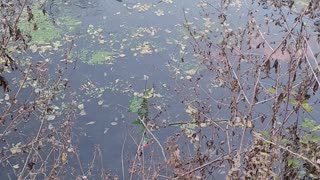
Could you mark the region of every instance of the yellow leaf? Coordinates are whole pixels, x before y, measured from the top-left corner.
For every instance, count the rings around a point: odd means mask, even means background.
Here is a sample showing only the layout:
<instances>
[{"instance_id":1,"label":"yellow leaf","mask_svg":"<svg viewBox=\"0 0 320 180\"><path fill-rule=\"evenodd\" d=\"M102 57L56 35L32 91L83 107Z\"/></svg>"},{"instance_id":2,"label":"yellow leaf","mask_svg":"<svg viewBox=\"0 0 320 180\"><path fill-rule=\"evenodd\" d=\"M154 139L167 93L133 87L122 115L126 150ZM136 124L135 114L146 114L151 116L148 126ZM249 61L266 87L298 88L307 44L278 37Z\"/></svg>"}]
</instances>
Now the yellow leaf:
<instances>
[{"instance_id":1,"label":"yellow leaf","mask_svg":"<svg viewBox=\"0 0 320 180\"><path fill-rule=\"evenodd\" d=\"M61 157L62 163L66 163L67 161L67 157L68 159L67 155L68 154L64 152L64 154L63 152Z\"/></svg>"},{"instance_id":2,"label":"yellow leaf","mask_svg":"<svg viewBox=\"0 0 320 180\"><path fill-rule=\"evenodd\" d=\"M275 94L276 93L276 89L273 87L272 87L268 89L268 93L271 94Z\"/></svg>"}]
</instances>

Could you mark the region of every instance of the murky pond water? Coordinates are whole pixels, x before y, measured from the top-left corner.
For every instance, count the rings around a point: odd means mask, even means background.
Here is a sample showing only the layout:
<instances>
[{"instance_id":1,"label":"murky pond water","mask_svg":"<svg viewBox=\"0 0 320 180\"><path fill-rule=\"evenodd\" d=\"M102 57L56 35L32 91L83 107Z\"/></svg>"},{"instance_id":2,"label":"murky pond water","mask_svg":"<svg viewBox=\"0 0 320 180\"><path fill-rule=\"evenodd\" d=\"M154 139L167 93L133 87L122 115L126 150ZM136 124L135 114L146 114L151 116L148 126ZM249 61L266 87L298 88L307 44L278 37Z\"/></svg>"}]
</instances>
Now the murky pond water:
<instances>
[{"instance_id":1,"label":"murky pond water","mask_svg":"<svg viewBox=\"0 0 320 180\"><path fill-rule=\"evenodd\" d=\"M101 168L107 169L109 173L123 179L139 178L131 175L140 168L144 177L152 177L151 172L159 172L164 179L172 177L173 171L182 177L194 172L178 167L174 160L180 161L180 151L169 147L183 146L181 154L188 156L200 154L207 160L219 154L237 154L236 147L246 145L254 142L251 129L255 125L262 135L266 130L268 125L277 126L274 119L293 120L287 110L278 113L278 101L284 101L281 94L286 92L286 78L292 76L287 71L294 53L289 50L273 52L280 40L295 26L297 15L306 4L301 1L296 1L296 10L287 8L283 11L279 11L275 8L263 7L266 2L254 3L245 1L223 2L217 1L209 2L190 0L137 0L133 1L125 0L45 0L33 3L30 7L33 12L32 17L36 25L28 23L26 10L24 22L19 23L22 33L31 34L32 38L28 49L15 54L16 58L23 58L27 61L35 64L36 75L45 80L57 78L57 82L65 82L66 96L58 94L52 97L59 106L52 105L50 100L50 109L44 113L45 124L48 128L48 142L53 143L57 133L63 142L66 135L68 141L64 142L71 145L63 148L58 158L54 156L49 158L48 162L61 159L62 162L71 164L69 177L75 174L83 174L82 179L89 175L94 179L101 179ZM314 89L312 98L308 97L302 104L303 113L298 113L297 118L316 120L319 110L310 106L318 104L318 95ZM28 95L33 93L40 96L49 90L25 77L26 86L22 96L28 101ZM319 48L313 27L308 30L309 52L305 52L305 56L311 58ZM205 173L208 179L223 178L227 175L227 165L221 163L218 172L212 173L214 168ZM23 150L19 142L28 137L13 139L5 152L15 154ZM293 109L298 103L298 99L288 99L302 93L297 91L289 95L285 107ZM17 163L12 170L7 168L0 176L6 178L23 167ZM73 119L69 129L65 132L58 131L62 121L68 122L71 115ZM38 139L43 123L39 121L28 127L26 132L39 125ZM63 116L58 111L68 109L70 103L76 109ZM175 171L164 168L163 163L175 165ZM260 60L263 65L266 77L260 77ZM65 76L60 78L56 67L64 69ZM181 140L174 145L170 145L169 137ZM12 132L10 128L4 128L1 137ZM24 169L33 168L34 164L25 163ZM265 120L267 115L272 117L267 126ZM315 21L306 17L305 21L311 24ZM172 153L166 157L163 148ZM271 62L263 62L270 55ZM316 57L310 66L317 64ZM303 96L312 93L310 88ZM207 163L199 161L200 167ZM246 122L248 117L252 119L251 123ZM293 45L293 41L288 42L288 46ZM257 92L265 92L260 97ZM298 80L305 78L297 75ZM280 129L284 124L278 123ZM299 83L291 88L299 87ZM36 118L41 116L33 113ZM269 69L264 66L269 63ZM242 35L236 37L237 32Z\"/></svg>"},{"instance_id":2,"label":"murky pond water","mask_svg":"<svg viewBox=\"0 0 320 180\"><path fill-rule=\"evenodd\" d=\"M79 141L82 161L89 161L93 158L89 156L97 143L101 147L106 168L114 174L121 174L121 158L123 154L126 170L132 165L127 161L135 154L136 148L130 136L140 137L141 131L136 127L136 132L132 131L132 123L137 116L133 113L128 112L129 103L135 92L143 92L145 88L153 88L161 97L155 98L149 102L157 108L151 110L150 117L162 113L153 121L162 122L180 121L187 118L184 112L184 107L178 94L174 91L176 87L176 78L170 67L174 65L170 56L177 57L180 49L178 41L183 45L183 8L190 9L198 4L194 1L156 2L116 2L96 1L92 3L95 7L83 9L69 3L71 16L80 16L82 32L77 32L80 34L87 33L87 28L93 27L93 31L102 31L99 35L104 36L104 43L100 43L96 40L91 39L79 38L75 35L77 46L75 50L81 52L89 47L94 52L98 50L117 53L124 57L112 57L112 64L105 64L89 65L79 62L77 69L70 78L73 87L88 85L89 82L96 87L88 89L89 93L94 93L95 88L104 88L100 98L92 98L88 96L91 102L85 104L86 115L77 120L77 125L84 128ZM167 133L177 131L173 129L164 129L155 133L161 142L165 142ZM197 13L197 10L189 10L190 13ZM123 153L121 151L123 144L125 148Z\"/></svg>"}]
</instances>

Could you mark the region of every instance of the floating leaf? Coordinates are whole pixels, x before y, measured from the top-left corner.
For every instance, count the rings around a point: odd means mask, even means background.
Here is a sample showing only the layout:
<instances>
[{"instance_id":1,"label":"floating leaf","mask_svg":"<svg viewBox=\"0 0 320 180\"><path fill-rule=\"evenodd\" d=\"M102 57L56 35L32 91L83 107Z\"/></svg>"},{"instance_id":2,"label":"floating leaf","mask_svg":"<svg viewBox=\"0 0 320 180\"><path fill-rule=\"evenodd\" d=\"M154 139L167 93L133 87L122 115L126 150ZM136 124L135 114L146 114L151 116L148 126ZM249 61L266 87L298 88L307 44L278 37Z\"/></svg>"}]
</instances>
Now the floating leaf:
<instances>
[{"instance_id":1,"label":"floating leaf","mask_svg":"<svg viewBox=\"0 0 320 180\"><path fill-rule=\"evenodd\" d=\"M31 53L35 53L37 51L38 47L36 45L32 45L28 48L33 52Z\"/></svg>"},{"instance_id":2,"label":"floating leaf","mask_svg":"<svg viewBox=\"0 0 320 180\"><path fill-rule=\"evenodd\" d=\"M298 103L296 100L292 99L288 101L290 102L289 103L293 105L299 104Z\"/></svg>"},{"instance_id":3,"label":"floating leaf","mask_svg":"<svg viewBox=\"0 0 320 180\"><path fill-rule=\"evenodd\" d=\"M192 76L188 75L184 78L186 78L188 80L192 79Z\"/></svg>"},{"instance_id":4,"label":"floating leaf","mask_svg":"<svg viewBox=\"0 0 320 180\"><path fill-rule=\"evenodd\" d=\"M129 112L137 113L141 108L142 106L143 100L144 99L136 96L134 96L132 100L130 102L129 108Z\"/></svg>"},{"instance_id":5,"label":"floating leaf","mask_svg":"<svg viewBox=\"0 0 320 180\"><path fill-rule=\"evenodd\" d=\"M83 116L87 114L86 113L84 110L81 110L79 114L81 115L79 116Z\"/></svg>"},{"instance_id":6,"label":"floating leaf","mask_svg":"<svg viewBox=\"0 0 320 180\"><path fill-rule=\"evenodd\" d=\"M199 127L204 128L208 126L208 124L206 123L201 123L200 122Z\"/></svg>"},{"instance_id":7,"label":"floating leaf","mask_svg":"<svg viewBox=\"0 0 320 180\"><path fill-rule=\"evenodd\" d=\"M48 129L51 130L55 127L50 123L48 126Z\"/></svg>"},{"instance_id":8,"label":"floating leaf","mask_svg":"<svg viewBox=\"0 0 320 180\"><path fill-rule=\"evenodd\" d=\"M102 28L98 28L97 31L98 32L100 33L104 31L103 30Z\"/></svg>"},{"instance_id":9,"label":"floating leaf","mask_svg":"<svg viewBox=\"0 0 320 180\"><path fill-rule=\"evenodd\" d=\"M62 153L61 159L62 163L66 163L67 161L68 156L67 153L63 152L65 153Z\"/></svg>"},{"instance_id":10,"label":"floating leaf","mask_svg":"<svg viewBox=\"0 0 320 180\"><path fill-rule=\"evenodd\" d=\"M135 4L132 8L138 10L138 12L144 12L149 10L152 6L151 4L144 4L139 3Z\"/></svg>"},{"instance_id":11,"label":"floating leaf","mask_svg":"<svg viewBox=\"0 0 320 180\"><path fill-rule=\"evenodd\" d=\"M114 126L118 124L117 122L111 122L110 124Z\"/></svg>"},{"instance_id":12,"label":"floating leaf","mask_svg":"<svg viewBox=\"0 0 320 180\"><path fill-rule=\"evenodd\" d=\"M271 94L275 94L276 93L276 89L274 87L270 87L268 90L268 93Z\"/></svg>"},{"instance_id":13,"label":"floating leaf","mask_svg":"<svg viewBox=\"0 0 320 180\"><path fill-rule=\"evenodd\" d=\"M191 76L192 76L196 73L196 69L191 69L187 71L184 72L188 75Z\"/></svg>"},{"instance_id":14,"label":"floating leaf","mask_svg":"<svg viewBox=\"0 0 320 180\"><path fill-rule=\"evenodd\" d=\"M305 111L306 110L308 112L312 112L313 111L313 107L309 105L307 101L305 101L301 104Z\"/></svg>"},{"instance_id":15,"label":"floating leaf","mask_svg":"<svg viewBox=\"0 0 320 180\"><path fill-rule=\"evenodd\" d=\"M154 93L154 88L150 88L150 89L145 90L144 94L144 98L148 99L152 97L153 97Z\"/></svg>"},{"instance_id":16,"label":"floating leaf","mask_svg":"<svg viewBox=\"0 0 320 180\"><path fill-rule=\"evenodd\" d=\"M318 131L320 131L320 125L318 125L312 128L312 130L313 132Z\"/></svg>"},{"instance_id":17,"label":"floating leaf","mask_svg":"<svg viewBox=\"0 0 320 180\"><path fill-rule=\"evenodd\" d=\"M138 46L136 49L137 50L138 50L141 52L139 53L143 55L148 54L152 54L153 51L149 43L150 42L144 42L143 44Z\"/></svg>"},{"instance_id":18,"label":"floating leaf","mask_svg":"<svg viewBox=\"0 0 320 180\"><path fill-rule=\"evenodd\" d=\"M104 101L103 100L99 100L101 101L98 101L98 105L102 105Z\"/></svg>"},{"instance_id":19,"label":"floating leaf","mask_svg":"<svg viewBox=\"0 0 320 180\"><path fill-rule=\"evenodd\" d=\"M9 94L5 94L5 98L4 98L6 101L10 99L10 98Z\"/></svg>"},{"instance_id":20,"label":"floating leaf","mask_svg":"<svg viewBox=\"0 0 320 180\"><path fill-rule=\"evenodd\" d=\"M192 136L195 132L196 124L194 123L187 123L189 124L184 124L179 127L183 130L183 131L187 137L192 137Z\"/></svg>"},{"instance_id":21,"label":"floating leaf","mask_svg":"<svg viewBox=\"0 0 320 180\"><path fill-rule=\"evenodd\" d=\"M163 0L161 1L167 4L169 4L173 3L173 0Z\"/></svg>"},{"instance_id":22,"label":"floating leaf","mask_svg":"<svg viewBox=\"0 0 320 180\"><path fill-rule=\"evenodd\" d=\"M78 107L79 110L83 110L84 108L84 104L79 104Z\"/></svg>"},{"instance_id":23,"label":"floating leaf","mask_svg":"<svg viewBox=\"0 0 320 180\"><path fill-rule=\"evenodd\" d=\"M186 112L191 115L192 114L196 113L199 111L191 106L187 106Z\"/></svg>"},{"instance_id":24,"label":"floating leaf","mask_svg":"<svg viewBox=\"0 0 320 180\"><path fill-rule=\"evenodd\" d=\"M87 123L86 124L86 125L90 125L95 124L95 121L91 121Z\"/></svg>"},{"instance_id":25,"label":"floating leaf","mask_svg":"<svg viewBox=\"0 0 320 180\"><path fill-rule=\"evenodd\" d=\"M10 148L10 152L13 154L21 153L22 151L20 147L12 147L14 148Z\"/></svg>"},{"instance_id":26,"label":"floating leaf","mask_svg":"<svg viewBox=\"0 0 320 180\"><path fill-rule=\"evenodd\" d=\"M164 15L164 11L160 9L154 12L157 16L163 16Z\"/></svg>"},{"instance_id":27,"label":"floating leaf","mask_svg":"<svg viewBox=\"0 0 320 180\"><path fill-rule=\"evenodd\" d=\"M55 119L57 117L54 115L46 115L46 119L49 121L51 121Z\"/></svg>"},{"instance_id":28,"label":"floating leaf","mask_svg":"<svg viewBox=\"0 0 320 180\"><path fill-rule=\"evenodd\" d=\"M20 145L21 147L21 142L17 143L15 146L14 144L12 148L10 148L10 150L12 154L21 153L22 151Z\"/></svg>"}]
</instances>

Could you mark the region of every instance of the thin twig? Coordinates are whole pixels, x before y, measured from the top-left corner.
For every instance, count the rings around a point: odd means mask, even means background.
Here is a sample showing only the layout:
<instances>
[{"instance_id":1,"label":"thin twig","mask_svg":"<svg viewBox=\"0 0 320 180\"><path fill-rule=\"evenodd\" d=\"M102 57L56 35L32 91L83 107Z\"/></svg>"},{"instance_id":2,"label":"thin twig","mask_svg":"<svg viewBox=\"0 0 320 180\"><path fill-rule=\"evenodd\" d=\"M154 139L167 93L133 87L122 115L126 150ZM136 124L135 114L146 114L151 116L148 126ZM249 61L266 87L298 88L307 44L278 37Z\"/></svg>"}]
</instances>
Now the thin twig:
<instances>
[{"instance_id":1,"label":"thin twig","mask_svg":"<svg viewBox=\"0 0 320 180\"><path fill-rule=\"evenodd\" d=\"M125 138L122 145L121 154L121 161L122 175L122 179L125 180L125 176L124 163L124 149L127 138L127 135L125 135Z\"/></svg>"},{"instance_id":2,"label":"thin twig","mask_svg":"<svg viewBox=\"0 0 320 180\"><path fill-rule=\"evenodd\" d=\"M79 166L80 169L83 176L85 175L82 165L78 152L75 151L75 153Z\"/></svg>"},{"instance_id":3,"label":"thin twig","mask_svg":"<svg viewBox=\"0 0 320 180\"><path fill-rule=\"evenodd\" d=\"M24 173L25 169L27 165L32 152L32 148L28 154L27 158L23 161L25 161L23 168L19 174L18 178L16 179L21 180Z\"/></svg>"},{"instance_id":4,"label":"thin twig","mask_svg":"<svg viewBox=\"0 0 320 180\"><path fill-rule=\"evenodd\" d=\"M308 9L309 8L305 8L303 12L297 17L295 22L291 28L286 34L282 40L274 50L266 57L261 65L262 68L270 59L280 48L282 45L292 33L292 32L296 27L299 23L302 18L305 14Z\"/></svg>"},{"instance_id":5,"label":"thin twig","mask_svg":"<svg viewBox=\"0 0 320 180\"><path fill-rule=\"evenodd\" d=\"M312 55L312 59L314 60L316 68L318 69L319 72L320 70L317 59L316 59L312 50L309 43L308 44L308 40L304 37L304 40L307 45L308 49ZM304 52L304 55L308 63L308 65L309 65L313 75L314 75L314 77L319 85L320 85L319 79L318 78L314 71L312 66L307 56L307 54L308 53Z\"/></svg>"},{"instance_id":6,"label":"thin twig","mask_svg":"<svg viewBox=\"0 0 320 180\"><path fill-rule=\"evenodd\" d=\"M34 150L34 144L39 141L40 132L41 132L43 125L43 124L45 120L44 118L41 118L41 123L37 133L37 135L34 139L32 143L32 148L29 153L26 159L25 158L25 162L23 168L20 173L18 179L22 179L22 175L23 175L27 165L29 163L29 159L32 151L33 148Z\"/></svg>"},{"instance_id":7,"label":"thin twig","mask_svg":"<svg viewBox=\"0 0 320 180\"><path fill-rule=\"evenodd\" d=\"M140 118L142 117L138 117L140 121L143 125L144 127L147 131L153 138L157 143L159 146L161 150L162 155L165 161L166 163L167 161L167 160L164 149L160 142L159 141L155 136L150 130L147 126L144 121L145 120Z\"/></svg>"},{"instance_id":8,"label":"thin twig","mask_svg":"<svg viewBox=\"0 0 320 180\"><path fill-rule=\"evenodd\" d=\"M130 172L130 178L128 179L132 180L134 172L134 169L136 165L136 163L140 149L142 149L143 140L144 138L144 134L143 134L139 143L138 145L137 143L131 135L130 133L129 135L133 140L136 145L137 145L137 149L135 155L134 160L132 164L132 166Z\"/></svg>"},{"instance_id":9,"label":"thin twig","mask_svg":"<svg viewBox=\"0 0 320 180\"><path fill-rule=\"evenodd\" d=\"M27 72L24 76L24 78L19 88L13 98L9 106L8 107L4 112L0 119L0 123L2 123L3 124L5 120L5 118L15 103L15 102L23 87L27 80L29 72L30 72L31 66L33 64L29 64L29 66L27 70Z\"/></svg>"},{"instance_id":10,"label":"thin twig","mask_svg":"<svg viewBox=\"0 0 320 180\"><path fill-rule=\"evenodd\" d=\"M230 160L232 159L228 156L223 156L221 157L220 157L214 160L208 162L202 165L187 172L175 178L172 179L175 180L185 177L183 176L185 176L194 172L202 169L214 163L226 160Z\"/></svg>"},{"instance_id":11,"label":"thin twig","mask_svg":"<svg viewBox=\"0 0 320 180\"><path fill-rule=\"evenodd\" d=\"M15 21L14 28L14 30L17 26L20 18L24 9L27 4L28 0L25 0L23 6L21 8L21 10L20 10L18 15Z\"/></svg>"},{"instance_id":12,"label":"thin twig","mask_svg":"<svg viewBox=\"0 0 320 180\"><path fill-rule=\"evenodd\" d=\"M280 148L281 149L285 150L294 155L308 162L312 165L317 169L320 170L320 166L308 158L302 155L295 152L294 152L286 147L283 146L275 143L264 138L258 133L257 132L253 132L253 135L258 138L269 144L271 144Z\"/></svg>"}]
</instances>

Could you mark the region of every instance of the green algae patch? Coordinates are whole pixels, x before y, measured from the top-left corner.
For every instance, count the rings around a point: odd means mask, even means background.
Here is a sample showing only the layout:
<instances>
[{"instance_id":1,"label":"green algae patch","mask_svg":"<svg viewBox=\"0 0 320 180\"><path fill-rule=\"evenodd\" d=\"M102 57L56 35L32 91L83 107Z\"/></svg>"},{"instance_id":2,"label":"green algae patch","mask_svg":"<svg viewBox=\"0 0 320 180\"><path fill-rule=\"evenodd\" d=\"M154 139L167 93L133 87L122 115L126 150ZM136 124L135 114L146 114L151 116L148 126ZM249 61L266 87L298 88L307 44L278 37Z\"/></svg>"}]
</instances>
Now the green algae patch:
<instances>
[{"instance_id":1,"label":"green algae patch","mask_svg":"<svg viewBox=\"0 0 320 180\"><path fill-rule=\"evenodd\" d=\"M69 16L63 16L61 17L60 17L57 23L59 26L66 27L67 30L70 31L70 32L75 30L81 23L82 22L78 20Z\"/></svg>"},{"instance_id":2,"label":"green algae patch","mask_svg":"<svg viewBox=\"0 0 320 180\"><path fill-rule=\"evenodd\" d=\"M23 34L26 35L30 35L31 37L31 44L45 44L52 43L53 41L57 39L61 39L63 34L62 34L64 29L68 32L74 31L81 23L82 22L78 20L69 16L63 16L58 18L55 25L50 19L49 15L40 10L38 4L34 4L36 5L33 5L32 10L33 18L29 21L27 21L28 17L27 12L23 13L22 17L22 21L19 22L18 26Z\"/></svg>"},{"instance_id":3,"label":"green algae patch","mask_svg":"<svg viewBox=\"0 0 320 180\"><path fill-rule=\"evenodd\" d=\"M102 51L104 50L98 51L94 51L82 50L84 51L76 52L72 53L71 57L75 59L77 59L84 63L91 65L106 64L112 64L114 60L114 56L117 55L116 53L107 51Z\"/></svg>"},{"instance_id":4,"label":"green algae patch","mask_svg":"<svg viewBox=\"0 0 320 180\"><path fill-rule=\"evenodd\" d=\"M55 27L53 23L50 19L48 15L39 10L38 5L35 5L32 7L33 19L29 21L27 21L27 15L25 12L23 15L23 20L19 22L18 26L23 34L26 35L30 35L32 39L30 43L33 44L44 44L52 42L54 39L61 38L61 30Z\"/></svg>"},{"instance_id":5,"label":"green algae patch","mask_svg":"<svg viewBox=\"0 0 320 180\"><path fill-rule=\"evenodd\" d=\"M100 51L93 53L91 58L88 62L88 64L109 64L113 62L113 59L114 53L106 51Z\"/></svg>"}]
</instances>

